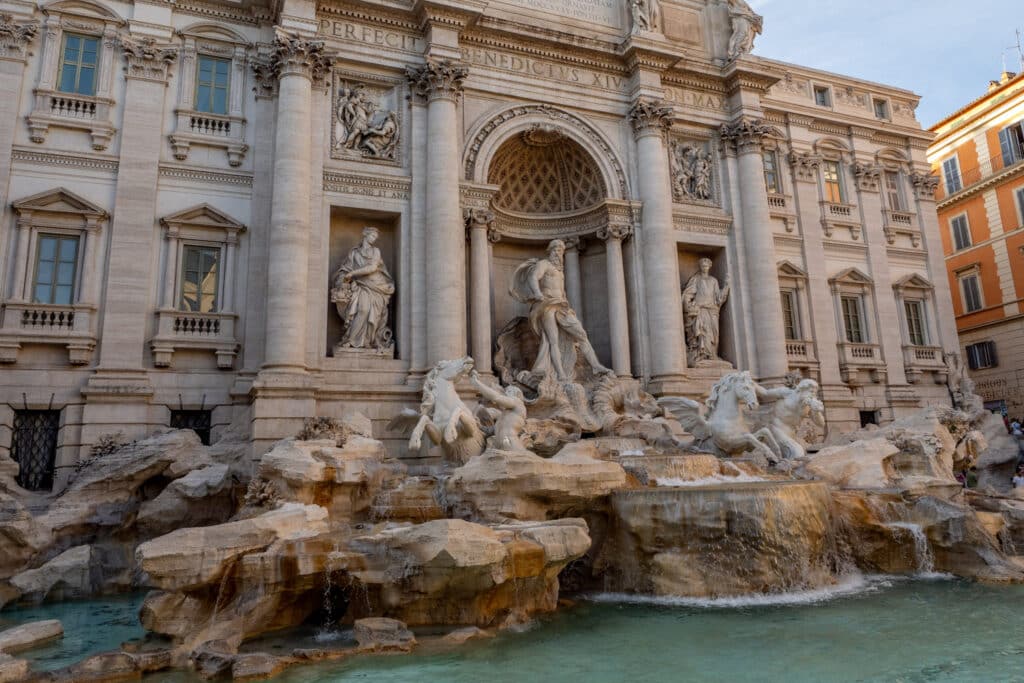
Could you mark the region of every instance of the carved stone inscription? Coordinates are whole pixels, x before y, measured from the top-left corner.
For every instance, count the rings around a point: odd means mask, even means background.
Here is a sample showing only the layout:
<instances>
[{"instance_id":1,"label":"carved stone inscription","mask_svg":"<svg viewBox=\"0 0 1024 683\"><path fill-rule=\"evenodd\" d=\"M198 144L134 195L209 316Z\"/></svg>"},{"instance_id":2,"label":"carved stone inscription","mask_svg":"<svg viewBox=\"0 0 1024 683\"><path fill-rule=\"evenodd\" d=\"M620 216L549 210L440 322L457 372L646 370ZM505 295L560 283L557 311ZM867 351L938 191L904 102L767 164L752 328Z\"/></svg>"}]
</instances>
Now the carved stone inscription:
<instances>
[{"instance_id":1,"label":"carved stone inscription","mask_svg":"<svg viewBox=\"0 0 1024 683\"><path fill-rule=\"evenodd\" d=\"M621 17L620 0L511 0L507 3L528 9L542 11L577 20L614 26L620 25Z\"/></svg>"}]
</instances>

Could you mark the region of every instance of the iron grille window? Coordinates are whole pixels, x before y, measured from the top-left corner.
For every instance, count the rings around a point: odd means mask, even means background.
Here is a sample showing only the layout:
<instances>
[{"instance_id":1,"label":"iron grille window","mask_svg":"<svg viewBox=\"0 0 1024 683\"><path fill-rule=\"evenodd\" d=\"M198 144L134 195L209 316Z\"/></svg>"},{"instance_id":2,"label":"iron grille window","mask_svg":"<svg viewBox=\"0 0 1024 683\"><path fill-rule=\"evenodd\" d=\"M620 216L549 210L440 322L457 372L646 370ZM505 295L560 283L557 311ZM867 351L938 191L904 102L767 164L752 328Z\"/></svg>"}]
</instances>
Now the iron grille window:
<instances>
[{"instance_id":1,"label":"iron grille window","mask_svg":"<svg viewBox=\"0 0 1024 683\"><path fill-rule=\"evenodd\" d=\"M204 445L210 445L212 417L212 411L208 410L171 410L170 427L174 429L190 429L195 431Z\"/></svg>"},{"instance_id":2,"label":"iron grille window","mask_svg":"<svg viewBox=\"0 0 1024 683\"><path fill-rule=\"evenodd\" d=\"M19 465L19 472L16 480L19 486L27 490L36 491L51 490L53 485L58 434L60 423L60 410L16 410L14 416L11 456Z\"/></svg>"}]
</instances>

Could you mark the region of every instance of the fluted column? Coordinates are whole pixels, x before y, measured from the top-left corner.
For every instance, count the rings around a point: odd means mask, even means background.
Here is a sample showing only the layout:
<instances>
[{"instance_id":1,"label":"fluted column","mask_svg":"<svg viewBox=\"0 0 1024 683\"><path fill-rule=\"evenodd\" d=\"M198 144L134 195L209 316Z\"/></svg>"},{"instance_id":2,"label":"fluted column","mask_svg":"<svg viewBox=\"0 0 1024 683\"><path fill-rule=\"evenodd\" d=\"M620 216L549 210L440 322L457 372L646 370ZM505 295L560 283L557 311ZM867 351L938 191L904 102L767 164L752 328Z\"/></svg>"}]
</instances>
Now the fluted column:
<instances>
[{"instance_id":1,"label":"fluted column","mask_svg":"<svg viewBox=\"0 0 1024 683\"><path fill-rule=\"evenodd\" d=\"M663 386L654 389L659 392L666 382L680 378L686 367L681 295L676 241L673 233L672 200L668 160L664 137L671 124L673 109L656 100L642 100L634 104L629 115L637 143L639 175L639 197L643 203L640 240L644 274L651 364L650 371L652 381Z\"/></svg>"},{"instance_id":2,"label":"fluted column","mask_svg":"<svg viewBox=\"0 0 1024 683\"><path fill-rule=\"evenodd\" d=\"M471 209L466 211L466 223L470 238L470 271L472 280L470 308L471 324L471 354L475 361L475 366L480 373L490 373L492 369L491 311L490 300L491 293L490 252L489 232L492 228L494 216L491 211L483 209Z\"/></svg>"},{"instance_id":3,"label":"fluted column","mask_svg":"<svg viewBox=\"0 0 1024 683\"><path fill-rule=\"evenodd\" d=\"M275 40L273 66L279 79L269 246L267 309L264 369L297 372L305 372L306 328L306 308L310 219L309 199L313 180L311 176L311 114L313 81L322 79L330 72L330 60L324 53L324 42L280 32Z\"/></svg>"},{"instance_id":4,"label":"fluted column","mask_svg":"<svg viewBox=\"0 0 1024 683\"><path fill-rule=\"evenodd\" d=\"M424 66L407 71L413 91L427 99L427 142L426 241L424 255L426 266L427 362L430 366L441 360L462 357L466 348L466 259L459 191L459 149L457 103L469 70L464 66L449 60L428 59Z\"/></svg>"},{"instance_id":5,"label":"fluted column","mask_svg":"<svg viewBox=\"0 0 1024 683\"><path fill-rule=\"evenodd\" d=\"M581 240L578 236L565 239L564 269L566 293L570 306L575 312L582 324L584 319L583 314L582 285L581 280L580 259Z\"/></svg>"},{"instance_id":6,"label":"fluted column","mask_svg":"<svg viewBox=\"0 0 1024 683\"><path fill-rule=\"evenodd\" d=\"M742 244L750 286L751 331L754 338L756 374L763 381L781 381L788 369L776 257L763 171L762 140L774 131L761 121L742 120L722 126L720 134L727 153L736 155L742 224Z\"/></svg>"},{"instance_id":7,"label":"fluted column","mask_svg":"<svg viewBox=\"0 0 1024 683\"><path fill-rule=\"evenodd\" d=\"M631 226L619 225L610 225L598 231L598 237L606 242L606 265L612 360L612 367L617 376L631 376L628 313L626 288L622 249L622 242L632 234Z\"/></svg>"}]
</instances>

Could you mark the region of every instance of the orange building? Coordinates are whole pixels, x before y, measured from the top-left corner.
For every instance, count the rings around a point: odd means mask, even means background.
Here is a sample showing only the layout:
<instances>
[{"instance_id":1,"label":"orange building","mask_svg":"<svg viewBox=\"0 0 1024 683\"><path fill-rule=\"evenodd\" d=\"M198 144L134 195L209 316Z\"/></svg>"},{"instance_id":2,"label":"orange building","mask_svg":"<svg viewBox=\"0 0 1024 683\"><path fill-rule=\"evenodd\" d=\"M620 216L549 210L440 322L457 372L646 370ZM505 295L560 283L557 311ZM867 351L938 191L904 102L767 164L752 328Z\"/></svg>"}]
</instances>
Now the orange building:
<instances>
[{"instance_id":1,"label":"orange building","mask_svg":"<svg viewBox=\"0 0 1024 683\"><path fill-rule=\"evenodd\" d=\"M931 130L936 135L927 156L941 180L936 195L940 228L962 354L988 408L1003 409L1012 417L1024 416L1024 74L1004 73L999 81L992 81L986 94L935 125Z\"/></svg>"}]
</instances>

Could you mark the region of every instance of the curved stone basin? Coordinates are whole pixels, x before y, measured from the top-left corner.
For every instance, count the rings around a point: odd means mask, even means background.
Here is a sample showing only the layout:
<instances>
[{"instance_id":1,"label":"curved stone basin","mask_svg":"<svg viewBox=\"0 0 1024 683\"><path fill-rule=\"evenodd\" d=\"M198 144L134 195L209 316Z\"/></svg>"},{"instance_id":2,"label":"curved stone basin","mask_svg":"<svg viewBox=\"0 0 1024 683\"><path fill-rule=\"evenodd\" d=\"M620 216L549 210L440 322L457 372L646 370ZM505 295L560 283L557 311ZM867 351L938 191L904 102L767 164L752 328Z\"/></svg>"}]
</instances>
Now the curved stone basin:
<instances>
[{"instance_id":1,"label":"curved stone basin","mask_svg":"<svg viewBox=\"0 0 1024 683\"><path fill-rule=\"evenodd\" d=\"M832 581L832 567L835 560L832 507L828 485L820 482L780 481L623 490L612 493L612 531L602 552L599 568L605 570L607 590L647 594L698 597L713 597L773 592L826 585Z\"/></svg>"}]
</instances>

